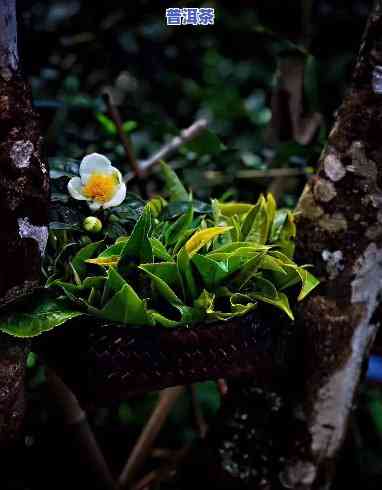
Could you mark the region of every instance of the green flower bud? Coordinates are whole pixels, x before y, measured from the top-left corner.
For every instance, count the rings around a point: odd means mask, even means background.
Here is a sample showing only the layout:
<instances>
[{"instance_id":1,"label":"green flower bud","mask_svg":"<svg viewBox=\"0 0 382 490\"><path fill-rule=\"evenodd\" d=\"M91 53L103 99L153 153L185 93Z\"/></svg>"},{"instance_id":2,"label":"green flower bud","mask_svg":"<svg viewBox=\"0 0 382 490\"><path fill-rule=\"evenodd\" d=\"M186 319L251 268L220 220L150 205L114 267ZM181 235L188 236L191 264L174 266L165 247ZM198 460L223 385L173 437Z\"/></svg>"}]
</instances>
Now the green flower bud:
<instances>
[{"instance_id":1,"label":"green flower bud","mask_svg":"<svg viewBox=\"0 0 382 490\"><path fill-rule=\"evenodd\" d=\"M111 214L109 218L110 223L118 223L120 221L118 217L114 214Z\"/></svg>"},{"instance_id":2,"label":"green flower bud","mask_svg":"<svg viewBox=\"0 0 382 490\"><path fill-rule=\"evenodd\" d=\"M89 216L84 219L83 223L83 227L87 232L92 233L99 233L102 229L102 222L97 217L91 216Z\"/></svg>"}]
</instances>

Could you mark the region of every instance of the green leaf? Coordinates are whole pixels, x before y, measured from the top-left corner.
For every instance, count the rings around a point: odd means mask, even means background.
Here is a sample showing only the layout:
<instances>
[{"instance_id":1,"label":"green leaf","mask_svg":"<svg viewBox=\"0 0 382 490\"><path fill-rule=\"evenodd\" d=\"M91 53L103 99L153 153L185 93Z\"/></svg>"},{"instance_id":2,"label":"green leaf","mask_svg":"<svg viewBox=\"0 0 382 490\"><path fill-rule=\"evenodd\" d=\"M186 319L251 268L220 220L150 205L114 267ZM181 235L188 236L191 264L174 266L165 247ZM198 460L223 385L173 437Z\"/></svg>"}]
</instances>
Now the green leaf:
<instances>
[{"instance_id":1,"label":"green leaf","mask_svg":"<svg viewBox=\"0 0 382 490\"><path fill-rule=\"evenodd\" d=\"M20 312L16 312L9 314L4 314L0 316L0 331L16 337L22 337L24 338L36 336L53 329L63 324L76 317L83 315L83 313L67 306L63 301L43 297L38 304L26 311Z\"/></svg>"},{"instance_id":2,"label":"green leaf","mask_svg":"<svg viewBox=\"0 0 382 490\"><path fill-rule=\"evenodd\" d=\"M96 113L96 117L98 121L102 127L105 132L110 135L115 136L117 133L116 125L115 124L110 118L105 115L101 113Z\"/></svg>"},{"instance_id":3,"label":"green leaf","mask_svg":"<svg viewBox=\"0 0 382 490\"><path fill-rule=\"evenodd\" d=\"M139 269L143 270L151 279L159 293L168 302L173 305L180 305L184 303L182 301L171 287L180 287L180 281L178 269L175 263L171 262L172 263L148 264L143 264L139 266Z\"/></svg>"},{"instance_id":4,"label":"green leaf","mask_svg":"<svg viewBox=\"0 0 382 490\"><path fill-rule=\"evenodd\" d=\"M80 277L83 277L86 273L87 269L86 260L93 258L99 251L103 244L103 240L100 241L89 243L79 250L73 258L71 262L75 270Z\"/></svg>"},{"instance_id":5,"label":"green leaf","mask_svg":"<svg viewBox=\"0 0 382 490\"><path fill-rule=\"evenodd\" d=\"M189 240L185 243L185 249L189 255L193 255L201 248L213 239L218 236L225 233L231 229L231 227L214 227L208 228L195 232Z\"/></svg>"},{"instance_id":6,"label":"green leaf","mask_svg":"<svg viewBox=\"0 0 382 490\"><path fill-rule=\"evenodd\" d=\"M287 217L283 227L282 227L280 235L280 240L286 240L295 239L296 237L296 227L293 214L289 211L287 213Z\"/></svg>"},{"instance_id":7,"label":"green leaf","mask_svg":"<svg viewBox=\"0 0 382 490\"><path fill-rule=\"evenodd\" d=\"M192 261L200 274L207 289L212 290L218 286L232 274L242 265L243 259L238 256L232 256L223 261L218 262L206 256L196 254L192 257Z\"/></svg>"},{"instance_id":8,"label":"green leaf","mask_svg":"<svg viewBox=\"0 0 382 490\"><path fill-rule=\"evenodd\" d=\"M270 249L270 246L264 245L255 244L251 242L247 241L239 241L233 242L228 244L216 247L215 249L207 254L209 256L216 254L223 253L229 253L238 251L240 249L250 249L257 252L262 251L266 251ZM238 253L242 253L241 251Z\"/></svg>"},{"instance_id":9,"label":"green leaf","mask_svg":"<svg viewBox=\"0 0 382 490\"><path fill-rule=\"evenodd\" d=\"M276 215L277 206L276 202L272 193L268 193L266 198L267 212L269 224L269 227L271 227Z\"/></svg>"},{"instance_id":10,"label":"green leaf","mask_svg":"<svg viewBox=\"0 0 382 490\"><path fill-rule=\"evenodd\" d=\"M149 239L152 249L154 257L165 261L173 261L172 257L168 252L163 244L158 239L154 238L149 238Z\"/></svg>"},{"instance_id":11,"label":"green leaf","mask_svg":"<svg viewBox=\"0 0 382 490\"><path fill-rule=\"evenodd\" d=\"M89 306L89 313L105 319L131 325L153 325L153 320L147 309L145 302L141 300L133 288L126 282L123 286L107 303L101 310Z\"/></svg>"},{"instance_id":12,"label":"green leaf","mask_svg":"<svg viewBox=\"0 0 382 490\"><path fill-rule=\"evenodd\" d=\"M69 265L72 271L73 277L76 284L77 285L81 285L81 279L79 275L71 262L70 261Z\"/></svg>"},{"instance_id":13,"label":"green leaf","mask_svg":"<svg viewBox=\"0 0 382 490\"><path fill-rule=\"evenodd\" d=\"M288 216L288 210L286 209L281 209L276 211L275 217L272 224L270 235L270 242L275 242L280 239L280 235Z\"/></svg>"},{"instance_id":14,"label":"green leaf","mask_svg":"<svg viewBox=\"0 0 382 490\"><path fill-rule=\"evenodd\" d=\"M296 270L299 275L301 278L302 283L302 287L298 297L298 301L302 301L309 293L319 285L319 280L313 275L305 269L302 267L298 267Z\"/></svg>"},{"instance_id":15,"label":"green leaf","mask_svg":"<svg viewBox=\"0 0 382 490\"><path fill-rule=\"evenodd\" d=\"M251 204L236 202L222 203L218 202L218 208L221 214L225 217L231 217L235 215L242 215L248 213L254 206Z\"/></svg>"},{"instance_id":16,"label":"green leaf","mask_svg":"<svg viewBox=\"0 0 382 490\"><path fill-rule=\"evenodd\" d=\"M249 241L260 244L264 244L267 243L270 226L270 221L269 219L267 202L262 194L256 204L248 213L245 218L241 228L241 235L240 239L243 241Z\"/></svg>"},{"instance_id":17,"label":"green leaf","mask_svg":"<svg viewBox=\"0 0 382 490\"><path fill-rule=\"evenodd\" d=\"M260 253L264 254L268 252L269 247L260 245L253 245L255 246L240 247L232 252L220 252L220 248L207 254L206 256L216 261L221 261L226 260L233 256L237 256L246 259L256 256Z\"/></svg>"},{"instance_id":18,"label":"green leaf","mask_svg":"<svg viewBox=\"0 0 382 490\"><path fill-rule=\"evenodd\" d=\"M180 281L179 274L176 263L173 260L168 262L152 263L146 264L142 264L138 267L147 272L153 274L159 277L169 285L175 288L179 288L181 285Z\"/></svg>"},{"instance_id":19,"label":"green leaf","mask_svg":"<svg viewBox=\"0 0 382 490\"><path fill-rule=\"evenodd\" d=\"M306 270L306 266L298 266L283 253L275 250L271 252L271 255L276 257L286 272L286 275L281 275L274 272L274 279L277 285L277 287L283 290L295 285L300 281L302 285L298 298L298 301L302 301L309 293L319 285L320 281L312 274Z\"/></svg>"},{"instance_id":20,"label":"green leaf","mask_svg":"<svg viewBox=\"0 0 382 490\"><path fill-rule=\"evenodd\" d=\"M106 278L102 276L92 276L84 279L82 283L82 288L85 289L89 289L93 288L100 289L102 288L106 280Z\"/></svg>"},{"instance_id":21,"label":"green leaf","mask_svg":"<svg viewBox=\"0 0 382 490\"><path fill-rule=\"evenodd\" d=\"M80 293L82 289L82 285L74 284L57 279L55 280L54 280L50 283L49 288L58 287L64 290L68 290L71 294L75 295Z\"/></svg>"},{"instance_id":22,"label":"green leaf","mask_svg":"<svg viewBox=\"0 0 382 490\"><path fill-rule=\"evenodd\" d=\"M184 298L194 300L198 296L198 292L192 269L189 255L184 246L178 253L177 258L177 266L181 279L182 286Z\"/></svg>"},{"instance_id":23,"label":"green leaf","mask_svg":"<svg viewBox=\"0 0 382 490\"><path fill-rule=\"evenodd\" d=\"M176 174L171 167L166 164L165 162L161 161L160 164L161 168L161 172L164 178L166 191L169 193L171 202L176 201L188 201L189 197L188 193L181 182Z\"/></svg>"},{"instance_id":24,"label":"green leaf","mask_svg":"<svg viewBox=\"0 0 382 490\"><path fill-rule=\"evenodd\" d=\"M172 255L176 255L179 251L185 244L192 235L195 232L196 228L191 228L182 232L182 233L175 244L173 248Z\"/></svg>"},{"instance_id":25,"label":"green leaf","mask_svg":"<svg viewBox=\"0 0 382 490\"><path fill-rule=\"evenodd\" d=\"M194 213L203 214L211 214L212 210L210 205L201 201L196 200L178 201L169 203L163 210L161 216L161 220L171 220L180 216L184 214L188 211L190 207L193 207Z\"/></svg>"},{"instance_id":26,"label":"green leaf","mask_svg":"<svg viewBox=\"0 0 382 490\"><path fill-rule=\"evenodd\" d=\"M135 225L131 235L127 241L125 242L118 265L118 270L123 273L129 270L132 263L152 262L153 258L153 254L151 244L149 240L149 235L151 230L152 222L151 211L149 206L146 205L141 216Z\"/></svg>"},{"instance_id":27,"label":"green leaf","mask_svg":"<svg viewBox=\"0 0 382 490\"><path fill-rule=\"evenodd\" d=\"M230 234L231 242L236 242L240 240L241 230L241 219L238 215L234 215L228 218L227 219L227 224L231 226Z\"/></svg>"},{"instance_id":28,"label":"green leaf","mask_svg":"<svg viewBox=\"0 0 382 490\"><path fill-rule=\"evenodd\" d=\"M211 293L204 289L200 295L194 302L194 307L198 309L204 314L206 314L212 311L213 311L214 305L215 295Z\"/></svg>"},{"instance_id":29,"label":"green leaf","mask_svg":"<svg viewBox=\"0 0 382 490\"><path fill-rule=\"evenodd\" d=\"M288 298L283 292L278 292L274 285L271 282L260 276L257 276L254 282L255 286L255 290L250 296L263 302L271 304L277 307L281 310L284 311L291 320L294 320L294 317L290 307Z\"/></svg>"},{"instance_id":30,"label":"green leaf","mask_svg":"<svg viewBox=\"0 0 382 490\"><path fill-rule=\"evenodd\" d=\"M127 237L125 240L119 240L118 242L102 251L97 258L106 258L116 256L120 256L125 245L128 239Z\"/></svg>"},{"instance_id":31,"label":"green leaf","mask_svg":"<svg viewBox=\"0 0 382 490\"><path fill-rule=\"evenodd\" d=\"M245 287L248 282L254 275L258 270L265 255L265 252L259 252L247 261L245 264L234 277L231 284L235 289L239 291Z\"/></svg>"},{"instance_id":32,"label":"green leaf","mask_svg":"<svg viewBox=\"0 0 382 490\"><path fill-rule=\"evenodd\" d=\"M284 224L280 231L280 235L277 244L282 251L290 257L292 258L294 254L295 248L296 227L293 215L289 210Z\"/></svg>"},{"instance_id":33,"label":"green leaf","mask_svg":"<svg viewBox=\"0 0 382 490\"><path fill-rule=\"evenodd\" d=\"M259 268L279 273L285 276L287 275L287 271L283 268L282 264L279 260L274 257L270 255L265 255L262 259Z\"/></svg>"},{"instance_id":34,"label":"green leaf","mask_svg":"<svg viewBox=\"0 0 382 490\"><path fill-rule=\"evenodd\" d=\"M106 257L100 257L86 260L86 263L88 263L105 267L117 266L117 265L119 261L119 256L110 256Z\"/></svg>"},{"instance_id":35,"label":"green leaf","mask_svg":"<svg viewBox=\"0 0 382 490\"><path fill-rule=\"evenodd\" d=\"M231 295L230 300L231 310L234 316L242 316L247 314L251 311L257 306L257 302L253 300L250 296L243 294L239 293L235 293Z\"/></svg>"},{"instance_id":36,"label":"green leaf","mask_svg":"<svg viewBox=\"0 0 382 490\"><path fill-rule=\"evenodd\" d=\"M125 280L117 271L117 270L113 267L109 269L107 278L105 286L111 291L114 292L119 292L127 282Z\"/></svg>"},{"instance_id":37,"label":"green leaf","mask_svg":"<svg viewBox=\"0 0 382 490\"><path fill-rule=\"evenodd\" d=\"M289 265L296 266L295 262L287 255L280 251L276 249L271 249L269 252L270 255L276 258L284 265L288 264Z\"/></svg>"},{"instance_id":38,"label":"green leaf","mask_svg":"<svg viewBox=\"0 0 382 490\"><path fill-rule=\"evenodd\" d=\"M37 354L34 352L32 351L28 354L26 363L28 368L31 369L35 367L37 363L37 358L38 360Z\"/></svg>"},{"instance_id":39,"label":"green leaf","mask_svg":"<svg viewBox=\"0 0 382 490\"><path fill-rule=\"evenodd\" d=\"M168 245L172 245L176 243L182 236L187 229L191 227L193 219L193 207L191 206L185 214L177 219L169 228L166 234L166 240Z\"/></svg>"},{"instance_id":40,"label":"green leaf","mask_svg":"<svg viewBox=\"0 0 382 490\"><path fill-rule=\"evenodd\" d=\"M193 324L198 323L204 319L204 316L198 308L192 308L182 304L174 305L180 313L180 319L178 320L169 319L160 313L156 311L149 311L155 321L161 325L167 328L171 328L180 325L187 326Z\"/></svg>"},{"instance_id":41,"label":"green leaf","mask_svg":"<svg viewBox=\"0 0 382 490\"><path fill-rule=\"evenodd\" d=\"M141 215L146 202L137 195L130 192L126 192L126 198L120 206L113 208L113 214L117 214L120 218L124 220L128 220L137 221Z\"/></svg>"},{"instance_id":42,"label":"green leaf","mask_svg":"<svg viewBox=\"0 0 382 490\"><path fill-rule=\"evenodd\" d=\"M257 301L252 298L249 295L240 293L232 293L229 289L225 288L219 288L217 295L218 298L225 298L229 300L229 307L228 311L214 311L213 307L210 308L207 313L209 319L212 319L224 321L237 317L243 316L253 310L257 306Z\"/></svg>"},{"instance_id":43,"label":"green leaf","mask_svg":"<svg viewBox=\"0 0 382 490\"><path fill-rule=\"evenodd\" d=\"M156 311L150 311L152 317L156 323L166 328L173 328L178 326L182 323L181 321L173 320L168 318Z\"/></svg>"},{"instance_id":44,"label":"green leaf","mask_svg":"<svg viewBox=\"0 0 382 490\"><path fill-rule=\"evenodd\" d=\"M150 207L153 218L157 218L165 207L166 207L167 203L165 199L160 196L155 196L148 201L148 206Z\"/></svg>"},{"instance_id":45,"label":"green leaf","mask_svg":"<svg viewBox=\"0 0 382 490\"><path fill-rule=\"evenodd\" d=\"M222 150L223 146L220 140L215 133L207 129L199 135L190 142L184 145L187 149L201 156L208 154L215 155L219 154Z\"/></svg>"},{"instance_id":46,"label":"green leaf","mask_svg":"<svg viewBox=\"0 0 382 490\"><path fill-rule=\"evenodd\" d=\"M124 132L124 133L128 134L134 131L138 126L137 122L132 120L128 120L123 123L122 128Z\"/></svg>"}]
</instances>

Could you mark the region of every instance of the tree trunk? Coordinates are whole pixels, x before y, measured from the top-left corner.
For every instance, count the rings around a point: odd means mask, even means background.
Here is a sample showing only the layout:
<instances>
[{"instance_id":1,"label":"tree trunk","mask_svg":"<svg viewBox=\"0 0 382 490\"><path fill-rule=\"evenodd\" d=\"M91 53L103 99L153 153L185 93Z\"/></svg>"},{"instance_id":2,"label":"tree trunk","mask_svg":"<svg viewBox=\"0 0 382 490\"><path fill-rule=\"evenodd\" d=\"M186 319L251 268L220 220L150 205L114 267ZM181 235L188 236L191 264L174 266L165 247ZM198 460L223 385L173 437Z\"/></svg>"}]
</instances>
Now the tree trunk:
<instances>
[{"instance_id":1,"label":"tree trunk","mask_svg":"<svg viewBox=\"0 0 382 490\"><path fill-rule=\"evenodd\" d=\"M345 437L349 418L371 345L377 332L378 322L372 318L378 304L382 283L382 148L381 139L382 115L382 2L376 1L370 16L355 67L351 85L337 116L326 147L321 157L318 173L306 186L299 203L297 256L299 261L312 264L323 285L300 306L297 328L302 332L299 365L288 386L280 386L278 390L264 390L254 386L233 385L216 425L203 445L210 458L203 477L207 474L215 485L224 488L243 488L249 484L254 488L289 488L308 489L328 488L333 478L336 459ZM198 448L198 469L207 456ZM186 470L181 486L186 487L190 472ZM196 468L191 464L193 475Z\"/></svg>"},{"instance_id":2,"label":"tree trunk","mask_svg":"<svg viewBox=\"0 0 382 490\"><path fill-rule=\"evenodd\" d=\"M15 0L0 0L0 242L1 271L0 278L0 307L5 307L23 296L32 292L39 284L41 269L41 259L44 252L48 234L47 223L47 212L49 193L49 181L47 167L40 156L41 139L36 121L36 116L32 108L30 90L20 71L17 46L17 29ZM22 418L24 403L24 382L25 362L28 346L25 342L13 340L1 335L0 343L0 445L4 446L17 434Z\"/></svg>"}]
</instances>

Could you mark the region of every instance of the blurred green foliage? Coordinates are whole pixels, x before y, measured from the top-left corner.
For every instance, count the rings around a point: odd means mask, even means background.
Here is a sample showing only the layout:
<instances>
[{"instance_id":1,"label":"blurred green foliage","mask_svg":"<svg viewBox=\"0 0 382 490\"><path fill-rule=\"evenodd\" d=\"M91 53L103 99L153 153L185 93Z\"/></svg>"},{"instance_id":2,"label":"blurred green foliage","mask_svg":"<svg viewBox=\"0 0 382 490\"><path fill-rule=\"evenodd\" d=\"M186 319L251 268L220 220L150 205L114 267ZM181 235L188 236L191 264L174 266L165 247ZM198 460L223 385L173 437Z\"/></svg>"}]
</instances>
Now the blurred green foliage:
<instances>
[{"instance_id":1,"label":"blurred green foliage","mask_svg":"<svg viewBox=\"0 0 382 490\"><path fill-rule=\"evenodd\" d=\"M211 130L219 136L226 149L219 156L215 150L201 156L191 145L173 158L176 167L183 170L186 183L200 198L212 193L218 196L229 187L236 198L251 200L270 183L268 179L241 181L239 189L235 177L240 169L266 170L272 167L302 167L315 165L326 133L306 147L292 141L283 141L281 146L268 143L267 129L271 116L270 106L278 59L293 51L303 52L306 59L305 101L307 109L319 110L325 117L325 128L331 123L334 110L339 104L359 42L369 1L313 1L311 28L307 29L301 2L294 0L286 4L277 0L257 2L254 8L248 6L248 2L207 2L216 9L216 25L209 28L185 26L178 29L165 26L165 7L186 5L190 2L137 0L128 3L118 0L96 5L88 0L50 0L46 2L22 0L20 4L24 28L21 38L24 63L31 76L35 99L46 126L46 149L48 155L60 158L80 158L85 153L96 151L107 154L115 164L123 164L125 160L124 150L115 133L115 127L108 117L101 95L105 88L109 90L121 111L126 131L130 133L138 159L145 159L166 141L200 117L207 117ZM225 175L224 184L205 180L204 170L222 170ZM294 204L293 191L281 196L281 204ZM305 30L311 34L309 43L304 40ZM301 176L297 183L298 190L304 182ZM196 1L192 4L199 7L204 2ZM157 181L151 190L159 188Z\"/></svg>"}]
</instances>

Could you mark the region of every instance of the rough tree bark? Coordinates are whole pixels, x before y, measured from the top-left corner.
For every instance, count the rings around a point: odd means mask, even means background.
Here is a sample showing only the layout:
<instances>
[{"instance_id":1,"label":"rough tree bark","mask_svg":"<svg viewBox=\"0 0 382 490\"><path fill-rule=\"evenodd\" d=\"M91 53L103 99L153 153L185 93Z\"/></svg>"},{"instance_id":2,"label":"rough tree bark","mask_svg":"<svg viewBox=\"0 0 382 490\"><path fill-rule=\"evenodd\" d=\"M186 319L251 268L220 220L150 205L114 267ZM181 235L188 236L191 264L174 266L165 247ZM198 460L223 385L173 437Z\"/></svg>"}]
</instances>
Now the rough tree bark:
<instances>
[{"instance_id":1,"label":"rough tree bark","mask_svg":"<svg viewBox=\"0 0 382 490\"><path fill-rule=\"evenodd\" d=\"M382 126L382 102L380 82L380 65L382 61L382 6L380 1L376 1L368 22L353 75L351 86L337 115L336 122L329 136L328 144L321 157L318 175L306 187L297 208L300 213L298 221L299 236L297 253L302 259L314 264L324 282L319 291L307 301L301 310L300 320L305 326L305 345L304 422L301 436L296 438L293 457L288 458L284 474L285 482L291 486L314 483L316 487L325 487L330 479L336 455L344 439L349 416L368 352L377 332L377 323L371 320L378 303L382 285L382 191L380 187L382 175L382 147L379 134Z\"/></svg>"},{"instance_id":2,"label":"rough tree bark","mask_svg":"<svg viewBox=\"0 0 382 490\"><path fill-rule=\"evenodd\" d=\"M16 9L15 0L0 0L0 215L1 219L0 232L0 254L1 258L0 289L0 308L5 307L22 296L31 292L38 286L41 272L41 258L44 251L48 234L47 225L47 212L49 193L48 170L40 155L41 139L36 121L36 116L32 108L30 90L21 73L18 59ZM24 407L24 384L25 362L28 346L25 342L17 341L1 335L0 340L0 446L5 446L17 435L22 419Z\"/></svg>"},{"instance_id":3,"label":"rough tree bark","mask_svg":"<svg viewBox=\"0 0 382 490\"><path fill-rule=\"evenodd\" d=\"M382 150L380 135L382 124L382 5L376 0L367 25L349 90L338 113L326 147L321 157L318 173L307 185L299 202L297 255L299 260L313 264L323 284L300 308L298 325L301 335L299 367L288 385L269 390L250 385L233 385L217 422L203 445L210 458L204 473L216 486L224 488L243 488L250 484L254 488L276 489L280 488L317 489L329 488L333 477L336 459L346 433L348 422L371 345L376 335L378 324L373 317L382 288ZM198 447L197 458L185 472L188 477L182 479L181 486L187 488L187 480L197 464L199 469L206 457Z\"/></svg>"}]
</instances>

